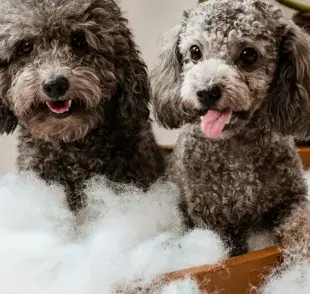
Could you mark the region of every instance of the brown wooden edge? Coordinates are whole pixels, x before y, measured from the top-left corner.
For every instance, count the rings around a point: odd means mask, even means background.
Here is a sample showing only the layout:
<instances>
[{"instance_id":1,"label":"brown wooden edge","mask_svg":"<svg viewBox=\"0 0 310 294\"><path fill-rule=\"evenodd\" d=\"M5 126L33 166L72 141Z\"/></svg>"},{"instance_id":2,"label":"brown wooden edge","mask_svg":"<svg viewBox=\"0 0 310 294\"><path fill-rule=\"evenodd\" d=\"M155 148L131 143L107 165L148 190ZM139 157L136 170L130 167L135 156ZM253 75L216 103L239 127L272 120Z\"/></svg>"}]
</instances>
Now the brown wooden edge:
<instances>
[{"instance_id":1,"label":"brown wooden edge","mask_svg":"<svg viewBox=\"0 0 310 294\"><path fill-rule=\"evenodd\" d=\"M309 169L310 167L310 147L299 147L298 150L303 163L303 165L305 169Z\"/></svg>"},{"instance_id":2,"label":"brown wooden edge","mask_svg":"<svg viewBox=\"0 0 310 294\"><path fill-rule=\"evenodd\" d=\"M161 148L165 150L171 150L172 151L173 150L175 146L173 145L159 145L160 147Z\"/></svg>"},{"instance_id":3,"label":"brown wooden edge","mask_svg":"<svg viewBox=\"0 0 310 294\"><path fill-rule=\"evenodd\" d=\"M150 283L145 284L138 281L134 282L134 286L128 284L128 288L126 291L126 285L118 286L116 292L117 294L152 293L151 289L158 289L164 284L189 277L196 281L203 293L239 294L254 292L264 283L264 279L279 265L282 263L282 247L273 247L264 250L253 252L237 257L229 259L220 264L209 266L201 266L182 270L166 274L158 277Z\"/></svg>"},{"instance_id":4,"label":"brown wooden edge","mask_svg":"<svg viewBox=\"0 0 310 294\"><path fill-rule=\"evenodd\" d=\"M282 263L281 247L274 247L263 250L249 253L238 257L232 258L219 265L211 266L203 266L166 274L162 279L167 282L180 279L189 276L196 280L201 290L208 293L235 294L248 293L254 287L258 287L262 284L264 279L274 268Z\"/></svg>"}]
</instances>

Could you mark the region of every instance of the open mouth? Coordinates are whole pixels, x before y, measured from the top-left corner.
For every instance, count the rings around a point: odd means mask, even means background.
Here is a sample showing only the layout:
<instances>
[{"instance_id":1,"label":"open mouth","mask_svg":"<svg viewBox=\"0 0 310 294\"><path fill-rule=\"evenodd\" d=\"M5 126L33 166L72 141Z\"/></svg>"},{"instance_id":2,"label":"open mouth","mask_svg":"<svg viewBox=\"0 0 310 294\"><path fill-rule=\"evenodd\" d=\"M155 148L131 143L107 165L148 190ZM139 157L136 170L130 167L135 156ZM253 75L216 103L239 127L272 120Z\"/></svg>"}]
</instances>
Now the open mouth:
<instances>
[{"instance_id":1,"label":"open mouth","mask_svg":"<svg viewBox=\"0 0 310 294\"><path fill-rule=\"evenodd\" d=\"M60 115L68 113L70 111L72 104L72 100L66 100L62 101L58 101L50 102L46 102L46 104L51 112L55 114Z\"/></svg>"},{"instance_id":2,"label":"open mouth","mask_svg":"<svg viewBox=\"0 0 310 294\"><path fill-rule=\"evenodd\" d=\"M233 112L231 109L227 109L222 111L216 110L209 110L202 116L201 117L201 129L203 132L207 137L216 139L221 137L221 135L225 128L225 126L232 122L237 118L243 119L247 119L248 117L248 113L247 111L243 111Z\"/></svg>"}]
</instances>

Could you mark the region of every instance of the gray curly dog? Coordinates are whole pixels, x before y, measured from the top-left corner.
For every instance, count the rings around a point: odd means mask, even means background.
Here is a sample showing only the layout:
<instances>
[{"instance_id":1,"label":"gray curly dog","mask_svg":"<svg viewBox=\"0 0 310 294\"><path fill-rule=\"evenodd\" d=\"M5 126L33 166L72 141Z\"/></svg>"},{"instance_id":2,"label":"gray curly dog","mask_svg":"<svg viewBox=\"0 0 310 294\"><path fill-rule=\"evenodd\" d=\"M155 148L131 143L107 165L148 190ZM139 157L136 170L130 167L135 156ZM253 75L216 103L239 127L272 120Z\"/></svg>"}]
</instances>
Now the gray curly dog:
<instances>
[{"instance_id":1,"label":"gray curly dog","mask_svg":"<svg viewBox=\"0 0 310 294\"><path fill-rule=\"evenodd\" d=\"M182 195L182 206L189 226L215 229L232 248L232 256L248 251L251 238L254 234L267 232L291 249L298 244L303 247L303 253L310 255L310 207L301 162L296 150L293 138L306 139L310 137L310 38L304 31L284 16L282 11L266 1L252 0L210 0L193 10L185 12L183 22L165 35L155 68L152 72L151 79L157 120L167 128L177 128L185 125L169 163L168 175L180 188Z\"/></svg>"}]
</instances>

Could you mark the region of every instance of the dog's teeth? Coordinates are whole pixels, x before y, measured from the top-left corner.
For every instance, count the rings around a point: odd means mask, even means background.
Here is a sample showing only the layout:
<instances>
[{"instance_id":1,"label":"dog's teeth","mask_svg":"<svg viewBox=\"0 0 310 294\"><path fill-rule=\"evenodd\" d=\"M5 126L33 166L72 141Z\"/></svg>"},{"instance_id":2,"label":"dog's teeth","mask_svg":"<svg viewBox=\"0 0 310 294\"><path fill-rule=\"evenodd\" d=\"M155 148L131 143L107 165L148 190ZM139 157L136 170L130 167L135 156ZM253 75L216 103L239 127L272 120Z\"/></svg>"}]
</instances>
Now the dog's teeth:
<instances>
[{"instance_id":1,"label":"dog's teeth","mask_svg":"<svg viewBox=\"0 0 310 294\"><path fill-rule=\"evenodd\" d=\"M203 116L201 116L200 118L201 122L203 120Z\"/></svg>"}]
</instances>

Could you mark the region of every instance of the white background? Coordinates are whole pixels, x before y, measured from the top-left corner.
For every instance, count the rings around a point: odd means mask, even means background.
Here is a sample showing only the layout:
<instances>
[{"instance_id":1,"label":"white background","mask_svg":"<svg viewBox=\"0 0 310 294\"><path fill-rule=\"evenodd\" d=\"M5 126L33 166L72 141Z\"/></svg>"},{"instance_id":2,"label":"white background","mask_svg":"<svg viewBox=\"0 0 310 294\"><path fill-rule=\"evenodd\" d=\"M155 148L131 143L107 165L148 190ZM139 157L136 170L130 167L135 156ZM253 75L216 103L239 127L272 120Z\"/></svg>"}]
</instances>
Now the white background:
<instances>
[{"instance_id":1,"label":"white background","mask_svg":"<svg viewBox=\"0 0 310 294\"><path fill-rule=\"evenodd\" d=\"M183 10L197 6L197 0L120 0L120 3L130 21L130 25L133 29L137 44L140 46L144 58L149 68L151 68L154 64L157 51L157 43L159 35L168 30L180 22ZM0 173L3 173L12 170L14 167L17 150L16 149L17 141L15 135L11 136L5 136L0 137ZM160 128L154 123L154 131L159 143L164 144L173 144L177 137L179 131L168 131ZM286 10L290 16L292 11ZM274 2L274 0L270 0L270 2Z\"/></svg>"}]
</instances>

